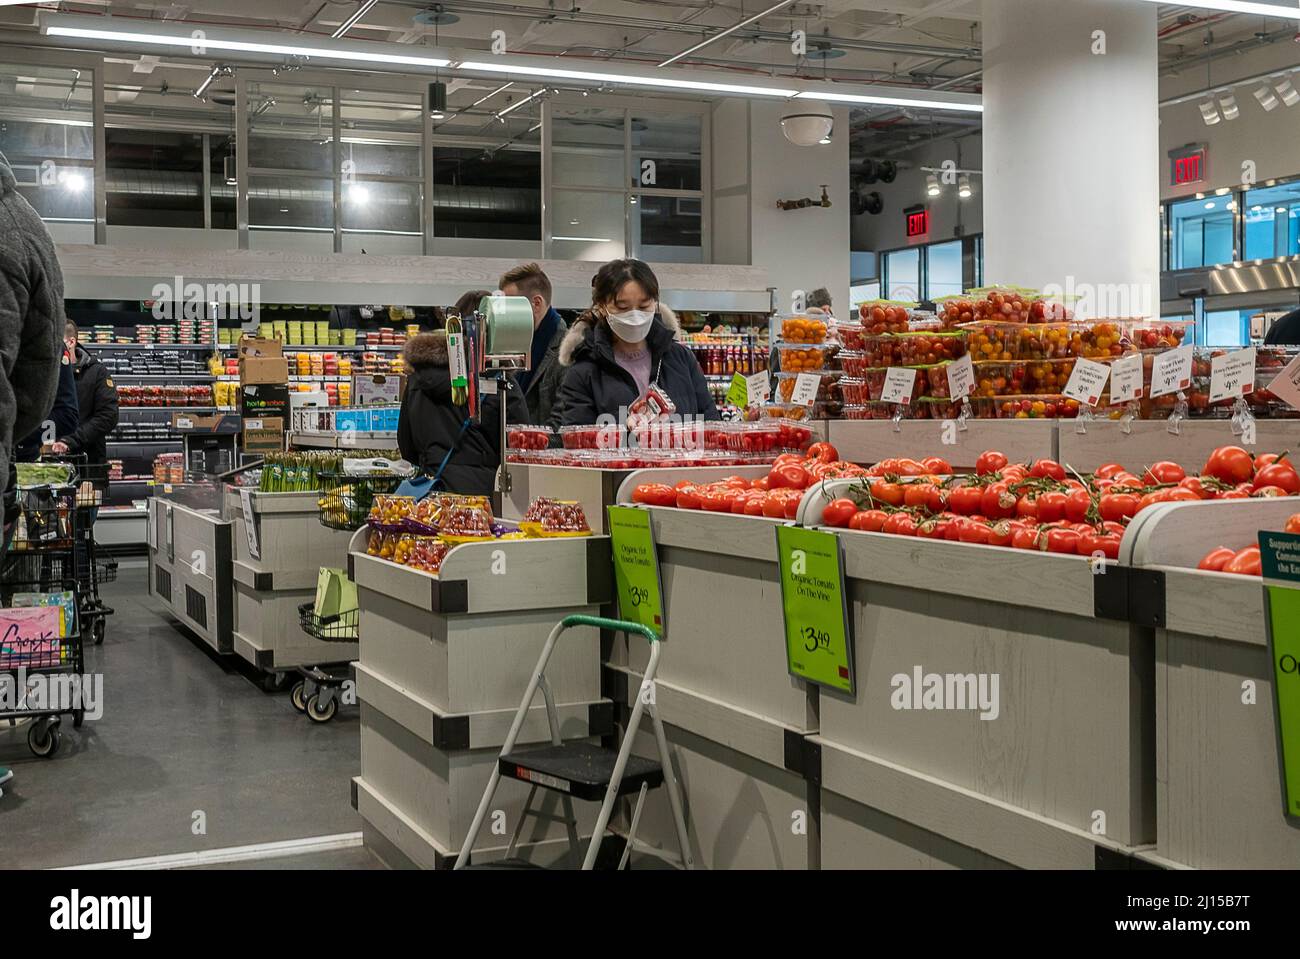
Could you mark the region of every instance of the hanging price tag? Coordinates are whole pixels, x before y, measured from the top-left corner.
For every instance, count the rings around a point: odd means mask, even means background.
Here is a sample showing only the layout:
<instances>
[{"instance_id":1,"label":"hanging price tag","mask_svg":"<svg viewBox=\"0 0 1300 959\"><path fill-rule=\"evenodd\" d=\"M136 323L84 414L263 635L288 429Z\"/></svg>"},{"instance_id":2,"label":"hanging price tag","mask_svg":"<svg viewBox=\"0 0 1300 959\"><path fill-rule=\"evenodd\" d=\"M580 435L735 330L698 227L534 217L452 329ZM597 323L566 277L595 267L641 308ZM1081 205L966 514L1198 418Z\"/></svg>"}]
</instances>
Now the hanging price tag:
<instances>
[{"instance_id":1,"label":"hanging price tag","mask_svg":"<svg viewBox=\"0 0 1300 959\"><path fill-rule=\"evenodd\" d=\"M796 379L790 402L794 405L800 405L811 407L815 403L821 380L820 374L800 373Z\"/></svg>"},{"instance_id":2,"label":"hanging price tag","mask_svg":"<svg viewBox=\"0 0 1300 959\"><path fill-rule=\"evenodd\" d=\"M791 675L853 695L855 687L852 632L848 618L842 547L838 536L833 533L778 525L776 532L788 669Z\"/></svg>"},{"instance_id":3,"label":"hanging price tag","mask_svg":"<svg viewBox=\"0 0 1300 959\"><path fill-rule=\"evenodd\" d=\"M183 430L189 430L194 428L193 420L187 417L177 417L175 424L175 428Z\"/></svg>"},{"instance_id":4,"label":"hanging price tag","mask_svg":"<svg viewBox=\"0 0 1300 959\"><path fill-rule=\"evenodd\" d=\"M663 638L667 635L663 614L662 585L656 547L648 511L631 507L609 506L607 510L614 565L616 592L620 617L651 627Z\"/></svg>"},{"instance_id":5,"label":"hanging price tag","mask_svg":"<svg viewBox=\"0 0 1300 959\"><path fill-rule=\"evenodd\" d=\"M739 408L744 408L749 405L747 383L746 379L741 373L734 374L726 395L726 403Z\"/></svg>"},{"instance_id":6,"label":"hanging price tag","mask_svg":"<svg viewBox=\"0 0 1300 959\"><path fill-rule=\"evenodd\" d=\"M463 333L447 333L447 340L450 376L453 387L466 387L468 383L467 363L463 338Z\"/></svg>"},{"instance_id":7,"label":"hanging price tag","mask_svg":"<svg viewBox=\"0 0 1300 959\"><path fill-rule=\"evenodd\" d=\"M971 356L968 354L947 365L946 369L950 396L952 400L956 401L972 394L975 388L973 362Z\"/></svg>"},{"instance_id":8,"label":"hanging price tag","mask_svg":"<svg viewBox=\"0 0 1300 959\"><path fill-rule=\"evenodd\" d=\"M1089 407L1094 407L1098 405L1103 390L1111 372L1109 365L1086 359L1080 357L1075 363L1072 373L1064 389L1064 393L1067 397L1075 399Z\"/></svg>"},{"instance_id":9,"label":"hanging price tag","mask_svg":"<svg viewBox=\"0 0 1300 959\"><path fill-rule=\"evenodd\" d=\"M1267 390L1293 408L1300 409L1300 356L1296 356L1269 384Z\"/></svg>"},{"instance_id":10,"label":"hanging price tag","mask_svg":"<svg viewBox=\"0 0 1300 959\"><path fill-rule=\"evenodd\" d=\"M771 384L769 374L764 371L746 377L748 401L750 405L760 405L766 403L771 397Z\"/></svg>"},{"instance_id":11,"label":"hanging price tag","mask_svg":"<svg viewBox=\"0 0 1300 959\"><path fill-rule=\"evenodd\" d=\"M1150 396L1154 398L1187 389L1191 383L1191 371L1193 355L1193 349L1190 344L1161 354L1156 357L1153 366Z\"/></svg>"},{"instance_id":12,"label":"hanging price tag","mask_svg":"<svg viewBox=\"0 0 1300 959\"><path fill-rule=\"evenodd\" d=\"M257 521L252 502L252 489L245 487L239 490L248 550L252 558L260 560L260 545L257 526Z\"/></svg>"},{"instance_id":13,"label":"hanging price tag","mask_svg":"<svg viewBox=\"0 0 1300 959\"><path fill-rule=\"evenodd\" d=\"M1211 365L1211 381L1209 402L1213 404L1225 399L1233 399L1246 395L1254 390L1257 352L1256 348L1251 347L1213 357Z\"/></svg>"},{"instance_id":14,"label":"hanging price tag","mask_svg":"<svg viewBox=\"0 0 1300 959\"><path fill-rule=\"evenodd\" d=\"M1110 398L1113 406L1140 399L1144 388L1144 377L1143 354L1133 353L1111 363L1110 384Z\"/></svg>"},{"instance_id":15,"label":"hanging price tag","mask_svg":"<svg viewBox=\"0 0 1300 959\"><path fill-rule=\"evenodd\" d=\"M901 367L892 367L887 371L880 398L882 402L900 405L910 405L913 395L918 370Z\"/></svg>"}]
</instances>

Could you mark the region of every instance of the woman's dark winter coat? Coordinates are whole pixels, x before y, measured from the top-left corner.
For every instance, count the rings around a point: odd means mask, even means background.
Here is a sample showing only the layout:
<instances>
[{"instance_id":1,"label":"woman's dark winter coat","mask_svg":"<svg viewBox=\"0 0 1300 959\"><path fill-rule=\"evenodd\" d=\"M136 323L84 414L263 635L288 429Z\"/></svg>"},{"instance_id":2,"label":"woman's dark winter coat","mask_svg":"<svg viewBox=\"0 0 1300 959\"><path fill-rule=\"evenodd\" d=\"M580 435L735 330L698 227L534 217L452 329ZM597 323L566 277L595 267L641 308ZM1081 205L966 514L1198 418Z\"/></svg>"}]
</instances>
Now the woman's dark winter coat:
<instances>
[{"instance_id":1,"label":"woman's dark winter coat","mask_svg":"<svg viewBox=\"0 0 1300 959\"><path fill-rule=\"evenodd\" d=\"M614 355L613 336L606 324L597 321L587 312L570 328L560 349L560 361L567 368L559 393L558 404L562 409L563 425L592 425L602 413L617 417L621 408L627 408L639 398L639 391L632 375L618 365ZM651 358L651 383L659 386L673 401L678 415L693 415L716 421L721 417L693 351L676 340L680 325L671 310L661 306L647 337Z\"/></svg>"},{"instance_id":2,"label":"woman's dark winter coat","mask_svg":"<svg viewBox=\"0 0 1300 959\"><path fill-rule=\"evenodd\" d=\"M443 474L444 489L454 493L491 495L499 465L500 398L494 395L482 396L480 406L481 416L462 431L469 409L452 403L445 331L435 331L414 336L406 345L407 384L401 407L398 429L399 448L403 458L419 466L426 475L433 476L449 450L456 447ZM508 383L507 422L528 424L528 407L512 378Z\"/></svg>"}]
</instances>

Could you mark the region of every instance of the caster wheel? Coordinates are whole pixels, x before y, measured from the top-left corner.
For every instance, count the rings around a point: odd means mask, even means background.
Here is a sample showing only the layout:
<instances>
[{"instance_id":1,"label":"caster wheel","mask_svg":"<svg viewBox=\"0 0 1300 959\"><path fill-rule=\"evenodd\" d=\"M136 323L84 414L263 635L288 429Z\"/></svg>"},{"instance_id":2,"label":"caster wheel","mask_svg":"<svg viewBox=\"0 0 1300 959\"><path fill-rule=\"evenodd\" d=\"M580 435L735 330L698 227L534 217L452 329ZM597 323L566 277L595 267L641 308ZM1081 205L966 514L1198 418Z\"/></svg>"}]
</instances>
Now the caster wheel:
<instances>
[{"instance_id":1,"label":"caster wheel","mask_svg":"<svg viewBox=\"0 0 1300 959\"><path fill-rule=\"evenodd\" d=\"M104 641L106 632L106 623L103 617L99 617L94 620L92 627L92 641L95 646L102 645Z\"/></svg>"},{"instance_id":2,"label":"caster wheel","mask_svg":"<svg viewBox=\"0 0 1300 959\"><path fill-rule=\"evenodd\" d=\"M61 746L61 734L57 726L52 723L34 722L28 734L28 741L29 747L34 755L40 758L52 758Z\"/></svg>"},{"instance_id":3,"label":"caster wheel","mask_svg":"<svg viewBox=\"0 0 1300 959\"><path fill-rule=\"evenodd\" d=\"M337 711L337 700L332 697L322 705L319 694L314 694L306 701L306 714L313 722L324 723L333 718Z\"/></svg>"},{"instance_id":4,"label":"caster wheel","mask_svg":"<svg viewBox=\"0 0 1300 959\"><path fill-rule=\"evenodd\" d=\"M307 708L305 693L305 681L299 680L293 687L291 691L291 704L296 711L305 712Z\"/></svg>"},{"instance_id":5,"label":"caster wheel","mask_svg":"<svg viewBox=\"0 0 1300 959\"><path fill-rule=\"evenodd\" d=\"M73 714L73 726L78 729L82 726L84 719L84 710L75 710Z\"/></svg>"},{"instance_id":6,"label":"caster wheel","mask_svg":"<svg viewBox=\"0 0 1300 959\"><path fill-rule=\"evenodd\" d=\"M270 693L279 692L285 689L289 681L289 675L284 673L268 672L263 674L261 681L261 686L264 691Z\"/></svg>"}]
</instances>

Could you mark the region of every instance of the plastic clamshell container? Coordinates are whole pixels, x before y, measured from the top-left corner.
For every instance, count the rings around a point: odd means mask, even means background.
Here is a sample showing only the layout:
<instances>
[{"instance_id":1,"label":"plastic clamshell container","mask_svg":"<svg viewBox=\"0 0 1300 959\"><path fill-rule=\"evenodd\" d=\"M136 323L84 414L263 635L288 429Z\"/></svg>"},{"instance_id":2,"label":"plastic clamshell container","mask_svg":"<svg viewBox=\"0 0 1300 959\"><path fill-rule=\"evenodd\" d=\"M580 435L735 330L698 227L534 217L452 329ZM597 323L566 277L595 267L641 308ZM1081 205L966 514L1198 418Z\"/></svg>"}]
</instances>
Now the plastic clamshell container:
<instances>
[{"instance_id":1,"label":"plastic clamshell container","mask_svg":"<svg viewBox=\"0 0 1300 959\"><path fill-rule=\"evenodd\" d=\"M781 329L781 340L788 344L821 344L826 341L828 334L828 325L824 317L812 316L805 314L794 314L780 317Z\"/></svg>"},{"instance_id":2,"label":"plastic clamshell container","mask_svg":"<svg viewBox=\"0 0 1300 959\"><path fill-rule=\"evenodd\" d=\"M1077 401L1058 395L1021 395L1017 396L975 397L971 400L972 414L975 418L988 419L1049 419L1056 418L1071 419L1078 416L1080 405Z\"/></svg>"},{"instance_id":3,"label":"plastic clamshell container","mask_svg":"<svg viewBox=\"0 0 1300 959\"><path fill-rule=\"evenodd\" d=\"M784 372L813 372L825 369L838 350L838 345L828 343L817 345L777 342L780 358L780 369Z\"/></svg>"}]
</instances>

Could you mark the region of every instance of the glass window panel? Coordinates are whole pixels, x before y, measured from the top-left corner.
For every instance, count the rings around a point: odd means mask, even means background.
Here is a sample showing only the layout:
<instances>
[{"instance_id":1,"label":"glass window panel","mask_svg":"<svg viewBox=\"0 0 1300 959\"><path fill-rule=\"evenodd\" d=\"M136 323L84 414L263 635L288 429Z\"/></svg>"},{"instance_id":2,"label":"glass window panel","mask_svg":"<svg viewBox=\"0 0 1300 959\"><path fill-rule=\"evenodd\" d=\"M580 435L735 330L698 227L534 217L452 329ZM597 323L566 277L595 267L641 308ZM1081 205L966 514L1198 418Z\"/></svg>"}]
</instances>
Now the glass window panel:
<instances>
[{"instance_id":1,"label":"glass window panel","mask_svg":"<svg viewBox=\"0 0 1300 959\"><path fill-rule=\"evenodd\" d=\"M862 302L880 299L880 281L871 281L861 285L851 286L850 291L850 303L853 307ZM846 311L845 315L853 315L854 311Z\"/></svg>"},{"instance_id":2,"label":"glass window panel","mask_svg":"<svg viewBox=\"0 0 1300 959\"><path fill-rule=\"evenodd\" d=\"M642 195L629 205L629 215L632 219L633 235L639 242L635 255L648 261L702 263L702 200L695 197L667 197ZM560 232L558 221L555 229Z\"/></svg>"},{"instance_id":3,"label":"glass window panel","mask_svg":"<svg viewBox=\"0 0 1300 959\"><path fill-rule=\"evenodd\" d=\"M638 116L634 113L630 121L633 164L631 185L649 188L695 190L702 189L701 165L702 118L697 115L650 115Z\"/></svg>"},{"instance_id":4,"label":"glass window panel","mask_svg":"<svg viewBox=\"0 0 1300 959\"><path fill-rule=\"evenodd\" d=\"M1252 189L1245 194L1246 247L1244 259L1260 259L1300 254L1300 181L1269 187Z\"/></svg>"},{"instance_id":5,"label":"glass window panel","mask_svg":"<svg viewBox=\"0 0 1300 959\"><path fill-rule=\"evenodd\" d=\"M418 92L396 93L346 89L340 92L340 112L344 162L351 160L355 174L418 177L420 173L420 147L422 127L421 98Z\"/></svg>"},{"instance_id":6,"label":"glass window panel","mask_svg":"<svg viewBox=\"0 0 1300 959\"><path fill-rule=\"evenodd\" d=\"M927 248L928 264L928 286L926 298L931 300L948 295L960 294L963 290L962 275L962 241L957 240L951 242L931 245Z\"/></svg>"},{"instance_id":7,"label":"glass window panel","mask_svg":"<svg viewBox=\"0 0 1300 959\"><path fill-rule=\"evenodd\" d=\"M556 189L553 198L553 232L551 248L552 256L559 259L578 259L602 261L625 256L624 229L624 195Z\"/></svg>"},{"instance_id":8,"label":"glass window panel","mask_svg":"<svg viewBox=\"0 0 1300 959\"><path fill-rule=\"evenodd\" d=\"M541 240L541 154L526 139L517 146L496 151L458 146L434 145L434 224L436 237L533 240Z\"/></svg>"},{"instance_id":9,"label":"glass window panel","mask_svg":"<svg viewBox=\"0 0 1300 959\"><path fill-rule=\"evenodd\" d=\"M1241 347L1247 343L1249 312L1234 311L1210 312L1205 314L1204 324L1205 330L1204 345L1211 347Z\"/></svg>"},{"instance_id":10,"label":"glass window panel","mask_svg":"<svg viewBox=\"0 0 1300 959\"><path fill-rule=\"evenodd\" d=\"M920 299L920 249L908 249L885 254L886 298L893 300L916 301Z\"/></svg>"},{"instance_id":11,"label":"glass window panel","mask_svg":"<svg viewBox=\"0 0 1300 959\"><path fill-rule=\"evenodd\" d=\"M624 150L624 111L594 108L588 109L556 109L552 122L553 183L572 186L623 188L627 168Z\"/></svg>"},{"instance_id":12,"label":"glass window panel","mask_svg":"<svg viewBox=\"0 0 1300 959\"><path fill-rule=\"evenodd\" d=\"M209 139L210 163L210 202L212 213L212 229L237 229L236 190L234 183L227 183L225 173L227 167L234 173L234 137L211 135Z\"/></svg>"},{"instance_id":13,"label":"glass window panel","mask_svg":"<svg viewBox=\"0 0 1300 959\"><path fill-rule=\"evenodd\" d=\"M331 174L333 165L332 119L334 107L331 88L294 86L253 82L248 84L249 135L248 144L250 167Z\"/></svg>"},{"instance_id":14,"label":"glass window panel","mask_svg":"<svg viewBox=\"0 0 1300 959\"><path fill-rule=\"evenodd\" d=\"M18 182L18 190L46 220L93 222L94 204L93 138L91 105L92 79L89 73L58 67L0 64L0 151L7 156Z\"/></svg>"},{"instance_id":15,"label":"glass window panel","mask_svg":"<svg viewBox=\"0 0 1300 959\"><path fill-rule=\"evenodd\" d=\"M203 191L203 136L194 133L109 128L105 131L107 224L112 225L190 228L202 228L204 224Z\"/></svg>"},{"instance_id":16,"label":"glass window panel","mask_svg":"<svg viewBox=\"0 0 1300 959\"><path fill-rule=\"evenodd\" d=\"M250 178L249 195L249 228L264 229L291 229L313 231L333 231L333 180L325 178L254 176Z\"/></svg>"},{"instance_id":17,"label":"glass window panel","mask_svg":"<svg viewBox=\"0 0 1300 959\"><path fill-rule=\"evenodd\" d=\"M420 188L417 183L361 182L344 185L342 199L342 229L351 232L392 233L420 235Z\"/></svg>"},{"instance_id":18,"label":"glass window panel","mask_svg":"<svg viewBox=\"0 0 1300 959\"><path fill-rule=\"evenodd\" d=\"M1231 262L1232 252L1233 211L1228 208L1229 196L1212 196L1199 199L1190 199L1170 204L1170 223L1172 231L1172 258L1171 269L1178 270Z\"/></svg>"}]
</instances>

